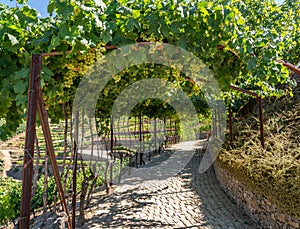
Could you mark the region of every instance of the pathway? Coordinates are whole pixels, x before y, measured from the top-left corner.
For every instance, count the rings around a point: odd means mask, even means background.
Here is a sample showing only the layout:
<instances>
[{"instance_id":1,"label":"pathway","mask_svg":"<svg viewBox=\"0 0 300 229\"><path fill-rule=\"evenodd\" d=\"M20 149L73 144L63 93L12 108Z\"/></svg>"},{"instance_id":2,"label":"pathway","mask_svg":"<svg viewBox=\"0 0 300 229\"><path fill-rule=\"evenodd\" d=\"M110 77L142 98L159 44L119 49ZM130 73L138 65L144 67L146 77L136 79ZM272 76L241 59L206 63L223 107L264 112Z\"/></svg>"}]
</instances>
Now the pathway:
<instances>
[{"instance_id":1,"label":"pathway","mask_svg":"<svg viewBox=\"0 0 300 229\"><path fill-rule=\"evenodd\" d=\"M168 152L156 158L141 168L131 171L130 175L125 176L121 185L116 188L113 194L103 199L95 198L91 206L86 213L86 217L87 221L83 228L204 228L222 229L237 228L260 228L246 215L227 197L218 184L212 167L203 174L198 173L198 169L204 150L198 149L196 154L190 154L191 160L183 161L189 157L183 152L182 164L178 163L177 169L171 168L172 172L186 164L183 170L171 177L166 177L161 169L160 165L166 165L176 153ZM156 180L151 179L159 174L160 178Z\"/></svg>"}]
</instances>

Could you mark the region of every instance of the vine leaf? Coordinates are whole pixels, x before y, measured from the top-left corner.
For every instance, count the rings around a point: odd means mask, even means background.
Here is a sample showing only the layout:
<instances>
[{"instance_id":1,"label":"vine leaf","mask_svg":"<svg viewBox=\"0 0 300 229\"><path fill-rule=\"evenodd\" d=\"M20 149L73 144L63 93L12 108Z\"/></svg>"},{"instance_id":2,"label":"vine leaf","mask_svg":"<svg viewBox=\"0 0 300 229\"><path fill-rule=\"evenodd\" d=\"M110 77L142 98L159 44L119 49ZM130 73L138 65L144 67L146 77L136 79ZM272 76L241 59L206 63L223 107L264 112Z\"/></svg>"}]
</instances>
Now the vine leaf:
<instances>
[{"instance_id":1,"label":"vine leaf","mask_svg":"<svg viewBox=\"0 0 300 229\"><path fill-rule=\"evenodd\" d=\"M13 46L19 44L19 43L16 37L10 34L7 34L10 41Z\"/></svg>"}]
</instances>

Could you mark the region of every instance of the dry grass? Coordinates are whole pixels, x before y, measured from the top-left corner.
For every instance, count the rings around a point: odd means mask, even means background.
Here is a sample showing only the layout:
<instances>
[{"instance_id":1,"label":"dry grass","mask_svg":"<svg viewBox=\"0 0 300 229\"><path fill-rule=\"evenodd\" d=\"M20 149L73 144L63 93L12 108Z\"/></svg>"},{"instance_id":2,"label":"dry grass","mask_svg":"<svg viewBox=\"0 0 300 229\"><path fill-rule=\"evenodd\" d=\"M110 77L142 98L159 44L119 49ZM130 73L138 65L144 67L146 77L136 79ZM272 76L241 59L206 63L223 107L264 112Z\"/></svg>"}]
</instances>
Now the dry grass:
<instances>
[{"instance_id":1,"label":"dry grass","mask_svg":"<svg viewBox=\"0 0 300 229\"><path fill-rule=\"evenodd\" d=\"M265 149L262 149L259 137L259 122L256 117L257 111L254 115L247 118L234 125L234 147L230 147L227 140L224 147L219 155L218 160L222 166L231 171L240 180L252 189L264 195L272 201L285 212L294 216L300 217L300 96L292 98L283 98L279 100L269 102L264 104L264 113Z\"/></svg>"}]
</instances>

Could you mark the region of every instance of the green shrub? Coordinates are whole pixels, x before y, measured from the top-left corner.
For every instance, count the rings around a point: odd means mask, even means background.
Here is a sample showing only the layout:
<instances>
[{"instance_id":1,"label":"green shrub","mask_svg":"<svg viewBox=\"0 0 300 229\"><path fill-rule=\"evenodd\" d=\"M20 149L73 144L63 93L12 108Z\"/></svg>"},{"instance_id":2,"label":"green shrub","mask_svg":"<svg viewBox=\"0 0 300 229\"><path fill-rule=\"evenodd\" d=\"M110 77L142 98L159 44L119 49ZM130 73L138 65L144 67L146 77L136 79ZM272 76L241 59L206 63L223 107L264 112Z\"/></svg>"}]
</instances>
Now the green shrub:
<instances>
[{"instance_id":1,"label":"green shrub","mask_svg":"<svg viewBox=\"0 0 300 229\"><path fill-rule=\"evenodd\" d=\"M300 121L300 98L291 98L287 97L271 103L265 104L264 121L264 126L265 148L261 147L259 132L259 122L256 117L257 113L241 121L234 124L234 147L230 146L228 139L226 139L225 144L218 157L217 160L222 167L230 171L234 176L251 189L263 195L278 206L284 213L300 217Z\"/></svg>"},{"instance_id":2,"label":"green shrub","mask_svg":"<svg viewBox=\"0 0 300 229\"><path fill-rule=\"evenodd\" d=\"M19 215L20 211L20 207L21 191L22 187L21 183L11 178L0 178L0 225L9 220L15 218Z\"/></svg>"}]
</instances>

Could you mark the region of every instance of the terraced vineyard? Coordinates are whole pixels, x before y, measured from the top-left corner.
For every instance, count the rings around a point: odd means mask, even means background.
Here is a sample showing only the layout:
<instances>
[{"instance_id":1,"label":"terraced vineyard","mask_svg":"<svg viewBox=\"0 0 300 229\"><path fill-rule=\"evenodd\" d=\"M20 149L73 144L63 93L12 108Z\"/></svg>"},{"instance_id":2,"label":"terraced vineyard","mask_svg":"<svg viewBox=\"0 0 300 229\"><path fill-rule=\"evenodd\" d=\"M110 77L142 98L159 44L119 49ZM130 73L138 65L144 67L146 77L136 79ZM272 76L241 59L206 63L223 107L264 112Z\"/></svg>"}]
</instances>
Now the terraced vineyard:
<instances>
[{"instance_id":1,"label":"terraced vineyard","mask_svg":"<svg viewBox=\"0 0 300 229\"><path fill-rule=\"evenodd\" d=\"M23 166L23 157L25 138L25 132L23 132L6 141L1 143L0 147L0 151L8 151L10 156L11 164L11 168L9 172L8 170L8 175L16 178L21 180L20 172ZM59 125L51 125L51 130L53 134L54 143L56 155L58 160L62 159L63 151L62 153L63 137L63 132L61 130ZM44 158L46 154L45 148L45 144L42 133L41 128L37 128L37 136L39 140L39 154L39 158L35 157L34 165L38 159L40 167L44 166ZM66 153L71 156L70 151Z\"/></svg>"}]
</instances>

